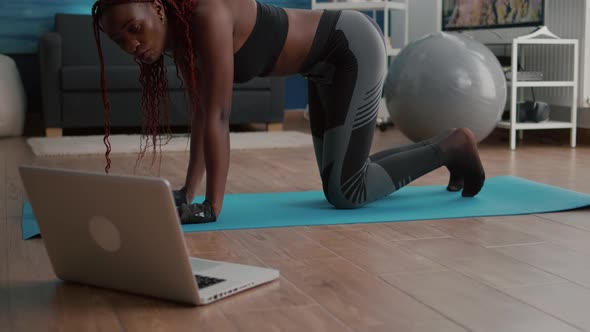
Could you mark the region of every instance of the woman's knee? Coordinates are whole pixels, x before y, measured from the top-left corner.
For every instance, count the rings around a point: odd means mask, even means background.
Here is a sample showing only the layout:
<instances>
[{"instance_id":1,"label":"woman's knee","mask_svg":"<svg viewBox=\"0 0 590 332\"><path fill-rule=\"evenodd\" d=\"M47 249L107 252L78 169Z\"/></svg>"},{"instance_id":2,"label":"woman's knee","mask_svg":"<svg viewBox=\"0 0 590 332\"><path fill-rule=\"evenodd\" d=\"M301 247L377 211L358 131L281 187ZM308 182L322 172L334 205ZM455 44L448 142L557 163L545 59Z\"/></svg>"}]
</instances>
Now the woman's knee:
<instances>
[{"instance_id":1,"label":"woman's knee","mask_svg":"<svg viewBox=\"0 0 590 332\"><path fill-rule=\"evenodd\" d=\"M356 200L352 197L345 196L342 190L327 190L327 188L324 188L324 194L326 199L334 208L339 209L353 209L358 208L364 205L364 201Z\"/></svg>"}]
</instances>

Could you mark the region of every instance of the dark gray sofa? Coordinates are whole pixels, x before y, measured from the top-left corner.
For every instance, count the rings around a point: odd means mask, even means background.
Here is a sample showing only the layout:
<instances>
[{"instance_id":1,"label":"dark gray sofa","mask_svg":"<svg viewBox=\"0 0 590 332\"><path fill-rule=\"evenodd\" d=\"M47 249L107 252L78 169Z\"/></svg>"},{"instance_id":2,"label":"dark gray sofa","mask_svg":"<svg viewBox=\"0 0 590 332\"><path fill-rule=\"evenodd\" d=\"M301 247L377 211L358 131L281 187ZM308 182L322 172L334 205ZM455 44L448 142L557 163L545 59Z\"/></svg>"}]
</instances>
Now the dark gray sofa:
<instances>
[{"instance_id":1,"label":"dark gray sofa","mask_svg":"<svg viewBox=\"0 0 590 332\"><path fill-rule=\"evenodd\" d=\"M46 33L40 40L39 51L41 71L41 84L43 104L43 117L47 136L61 136L64 128L98 128L103 126L103 106L100 85L100 66L94 39L90 15L56 14L55 19L55 32ZM103 35L102 42L108 91L112 107L111 127L142 127L141 97L141 86L138 80L139 69L132 56L125 53L114 43ZM230 124L257 123L264 123L273 129L281 129L284 113L284 78L256 78L246 83L234 84ZM166 57L167 77L169 83L171 126L188 126L187 101L172 60Z\"/></svg>"}]
</instances>

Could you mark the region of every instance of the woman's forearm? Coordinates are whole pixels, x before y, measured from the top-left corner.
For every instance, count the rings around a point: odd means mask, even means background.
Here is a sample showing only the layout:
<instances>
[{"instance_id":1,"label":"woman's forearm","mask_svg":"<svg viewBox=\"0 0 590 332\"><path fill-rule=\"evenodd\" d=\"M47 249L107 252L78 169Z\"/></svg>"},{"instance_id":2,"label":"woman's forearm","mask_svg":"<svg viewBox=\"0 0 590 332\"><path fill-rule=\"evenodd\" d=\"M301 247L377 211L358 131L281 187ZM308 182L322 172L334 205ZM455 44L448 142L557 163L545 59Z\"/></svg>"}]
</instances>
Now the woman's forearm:
<instances>
[{"instance_id":1,"label":"woman's forearm","mask_svg":"<svg viewBox=\"0 0 590 332\"><path fill-rule=\"evenodd\" d=\"M187 193L187 201L190 203L196 194L199 185L205 172L204 141L204 130L206 117L204 112L198 110L194 110L191 119L191 132L190 151L190 155L186 179L185 182L185 186Z\"/></svg>"},{"instance_id":2,"label":"woman's forearm","mask_svg":"<svg viewBox=\"0 0 590 332\"><path fill-rule=\"evenodd\" d=\"M213 111L208 112L204 133L204 147L205 165L207 174L206 195L206 199L211 203L215 215L218 216L221 210L226 184L229 166L230 149L229 134L229 111Z\"/></svg>"}]
</instances>

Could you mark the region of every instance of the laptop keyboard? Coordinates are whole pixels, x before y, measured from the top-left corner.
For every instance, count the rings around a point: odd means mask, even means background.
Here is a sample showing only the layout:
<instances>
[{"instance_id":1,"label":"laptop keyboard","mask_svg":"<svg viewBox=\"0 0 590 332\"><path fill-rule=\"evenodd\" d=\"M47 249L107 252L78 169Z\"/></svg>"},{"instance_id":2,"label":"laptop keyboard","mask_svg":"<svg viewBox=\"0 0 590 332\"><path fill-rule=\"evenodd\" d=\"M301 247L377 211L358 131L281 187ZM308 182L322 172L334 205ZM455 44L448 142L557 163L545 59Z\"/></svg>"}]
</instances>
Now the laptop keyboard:
<instances>
[{"instance_id":1,"label":"laptop keyboard","mask_svg":"<svg viewBox=\"0 0 590 332\"><path fill-rule=\"evenodd\" d=\"M221 282L225 281L225 279L221 279L210 277L203 276L199 275L195 275L196 280L198 285L198 288L201 289L214 285Z\"/></svg>"}]
</instances>

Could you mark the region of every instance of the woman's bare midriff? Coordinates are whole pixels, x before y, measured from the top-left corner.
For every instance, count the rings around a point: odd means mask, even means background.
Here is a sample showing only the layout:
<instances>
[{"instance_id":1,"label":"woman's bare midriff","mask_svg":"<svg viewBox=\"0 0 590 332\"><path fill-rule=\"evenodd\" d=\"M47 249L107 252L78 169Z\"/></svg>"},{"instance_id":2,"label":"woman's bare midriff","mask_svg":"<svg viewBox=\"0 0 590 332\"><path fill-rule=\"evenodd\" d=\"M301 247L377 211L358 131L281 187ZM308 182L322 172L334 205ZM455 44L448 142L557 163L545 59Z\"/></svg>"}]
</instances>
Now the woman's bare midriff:
<instances>
[{"instance_id":1,"label":"woman's bare midriff","mask_svg":"<svg viewBox=\"0 0 590 332\"><path fill-rule=\"evenodd\" d=\"M316 11L297 9L286 9L289 24L288 33L283 48L273 69L269 75L274 76L292 75L298 73L311 48L319 22L322 12ZM256 19L256 2L253 0L225 0L232 11L234 19L234 29L233 34L234 50L234 54L239 50L253 30Z\"/></svg>"}]
</instances>

